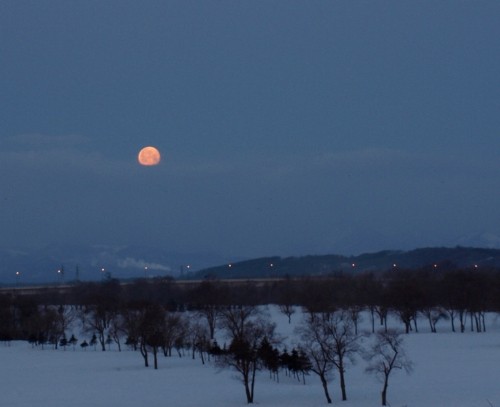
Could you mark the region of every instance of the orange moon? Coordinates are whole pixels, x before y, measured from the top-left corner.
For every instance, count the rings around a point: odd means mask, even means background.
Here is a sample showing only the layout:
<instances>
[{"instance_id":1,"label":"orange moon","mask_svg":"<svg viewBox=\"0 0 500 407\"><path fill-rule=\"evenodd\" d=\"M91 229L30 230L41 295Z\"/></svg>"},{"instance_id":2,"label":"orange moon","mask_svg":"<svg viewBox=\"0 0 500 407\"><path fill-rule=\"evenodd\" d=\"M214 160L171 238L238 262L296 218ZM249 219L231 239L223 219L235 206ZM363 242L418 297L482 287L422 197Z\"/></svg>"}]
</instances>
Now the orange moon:
<instances>
[{"instance_id":1,"label":"orange moon","mask_svg":"<svg viewBox=\"0 0 500 407\"><path fill-rule=\"evenodd\" d=\"M146 166L154 166L158 164L159 164L161 158L159 150L157 148L150 146L148 146L141 149L138 155L138 161L141 165Z\"/></svg>"}]
</instances>

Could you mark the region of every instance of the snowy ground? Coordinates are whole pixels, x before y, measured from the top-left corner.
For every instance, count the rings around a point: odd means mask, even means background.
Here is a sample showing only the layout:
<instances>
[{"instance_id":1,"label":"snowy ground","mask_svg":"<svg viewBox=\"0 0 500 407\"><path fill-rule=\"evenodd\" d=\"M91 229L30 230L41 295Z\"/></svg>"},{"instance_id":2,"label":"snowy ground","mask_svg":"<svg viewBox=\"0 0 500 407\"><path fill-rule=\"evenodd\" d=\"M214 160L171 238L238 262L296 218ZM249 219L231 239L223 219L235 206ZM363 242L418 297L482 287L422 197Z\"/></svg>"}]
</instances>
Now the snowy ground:
<instances>
[{"instance_id":1,"label":"snowy ground","mask_svg":"<svg viewBox=\"0 0 500 407\"><path fill-rule=\"evenodd\" d=\"M202 366L199 359L183 358L161 358L159 371L143 367L141 356L131 351L118 352L114 350L105 352L67 348L67 350L33 349L27 342L14 342L10 346L0 345L0 381L2 389L0 400L0 407L143 407L189 407L204 406L225 407L246 405L243 387L231 371L219 371L211 364ZM388 400L392 407L483 407L500 406L500 320L489 314L488 333L451 333L448 322L438 325L438 334L427 333L421 320L422 332L405 336L407 352L414 363L414 371L409 377L399 371L390 381ZM306 386L281 374L280 384L270 380L267 372L261 372L256 384L255 404L267 407L310 407L327 405L318 379L315 375L308 376ZM347 371L348 401L341 402L338 381L334 378L330 385L334 404L350 407L380 406L380 384L375 378L364 373L365 363L361 360ZM288 325L284 316L271 309L280 331L291 340L293 327ZM298 322L299 316L294 314L292 322Z\"/></svg>"}]
</instances>

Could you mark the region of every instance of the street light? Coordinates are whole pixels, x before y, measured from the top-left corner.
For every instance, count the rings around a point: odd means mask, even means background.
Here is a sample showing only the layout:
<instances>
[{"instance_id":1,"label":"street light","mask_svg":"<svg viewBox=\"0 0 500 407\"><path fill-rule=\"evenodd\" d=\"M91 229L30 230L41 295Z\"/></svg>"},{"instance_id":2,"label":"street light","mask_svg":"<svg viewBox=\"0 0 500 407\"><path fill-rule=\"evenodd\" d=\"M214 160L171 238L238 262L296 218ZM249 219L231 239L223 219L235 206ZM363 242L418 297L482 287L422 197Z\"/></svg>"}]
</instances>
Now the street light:
<instances>
[{"instance_id":1,"label":"street light","mask_svg":"<svg viewBox=\"0 0 500 407\"><path fill-rule=\"evenodd\" d=\"M57 272L58 275L61 283L63 283L64 279L64 268L62 267L58 269Z\"/></svg>"}]
</instances>

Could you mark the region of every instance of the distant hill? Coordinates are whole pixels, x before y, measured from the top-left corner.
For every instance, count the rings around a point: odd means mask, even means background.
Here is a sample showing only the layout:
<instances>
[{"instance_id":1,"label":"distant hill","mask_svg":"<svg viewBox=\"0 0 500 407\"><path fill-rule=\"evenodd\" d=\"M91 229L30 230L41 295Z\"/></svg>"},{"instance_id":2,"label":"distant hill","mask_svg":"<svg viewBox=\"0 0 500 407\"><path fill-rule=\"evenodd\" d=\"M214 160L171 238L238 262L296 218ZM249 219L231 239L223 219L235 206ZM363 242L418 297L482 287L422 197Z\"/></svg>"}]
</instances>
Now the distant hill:
<instances>
[{"instance_id":1,"label":"distant hill","mask_svg":"<svg viewBox=\"0 0 500 407\"><path fill-rule=\"evenodd\" d=\"M179 277L183 272L194 271L224 262L225 258L220 256L200 253L176 253L160 247L116 246L94 245L90 246L74 245L53 245L39 249L16 249L0 248L0 285L23 284L32 284L79 280L86 281L92 280L97 281L103 278L103 274L120 279L163 276ZM65 275L56 272L62 268ZM104 268L105 272L100 271Z\"/></svg>"},{"instance_id":2,"label":"distant hill","mask_svg":"<svg viewBox=\"0 0 500 407\"><path fill-rule=\"evenodd\" d=\"M384 251L363 254L356 256L328 255L314 255L298 257L266 257L207 268L192 274L190 278L215 278L219 279L240 278L258 278L292 276L311 276L326 275L338 272L351 272L356 273L370 271L383 271L395 268L404 269L414 269L428 267L444 269L477 267L482 268L500 268L500 249L496 249L461 247L449 248L442 247L440 248L424 248L407 251Z\"/></svg>"},{"instance_id":3,"label":"distant hill","mask_svg":"<svg viewBox=\"0 0 500 407\"><path fill-rule=\"evenodd\" d=\"M383 251L355 256L331 255L312 255L296 257L266 257L234 262L229 265L224 257L208 254L171 252L164 248L131 246L116 247L99 245L89 246L68 245L58 246L54 245L40 249L20 250L0 248L0 285L25 284L32 284L80 280L85 281L97 281L103 278L102 267L111 277L123 279L162 276L178 278L202 279L209 277L221 279L228 278L259 278L291 276L326 275L342 271L355 273L367 271L387 270L392 268L413 269L437 264L440 269L472 267L476 264L480 267L500 267L500 249L462 247L446 248L425 248L408 251ZM60 268L64 268L64 276L57 273Z\"/></svg>"}]
</instances>

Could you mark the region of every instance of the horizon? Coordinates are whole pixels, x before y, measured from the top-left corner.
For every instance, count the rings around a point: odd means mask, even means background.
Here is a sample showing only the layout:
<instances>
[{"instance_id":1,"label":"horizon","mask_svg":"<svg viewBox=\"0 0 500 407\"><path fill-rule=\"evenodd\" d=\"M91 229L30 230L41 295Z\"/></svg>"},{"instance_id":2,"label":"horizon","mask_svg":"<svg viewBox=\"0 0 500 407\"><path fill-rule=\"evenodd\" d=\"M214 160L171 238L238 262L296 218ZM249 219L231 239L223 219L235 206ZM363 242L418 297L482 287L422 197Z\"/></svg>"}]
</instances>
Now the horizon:
<instances>
[{"instance_id":1,"label":"horizon","mask_svg":"<svg viewBox=\"0 0 500 407\"><path fill-rule=\"evenodd\" d=\"M347 262L338 265L331 271L385 271L393 269L411 270L429 266L449 268L449 261L459 269L466 269L470 267L477 269L500 268L500 262L491 257L484 258L473 256L465 264L463 258L444 257L439 252L434 259L418 260L407 256L418 252L463 250L475 252L500 252L500 248L464 246L457 245L453 247L442 246L413 248L409 250L398 250L388 249L351 255L336 253L307 254L286 256L277 255L226 259L205 254L192 262L184 260L197 258L192 254L188 256L177 253L168 253L160 249L150 250L143 248L138 252L136 247L122 248L116 251L109 247L93 251L86 248L75 249L65 252L63 247L56 247L56 251L44 250L37 252L13 252L0 247L0 286L25 286L41 284L66 284L77 281L88 282L103 281L110 278L124 280L159 278L188 278L207 270L220 270L230 265L226 278L251 278L245 274L248 264L259 260L276 259L274 266L278 266L274 272L279 274L280 262L290 265L289 261L311 258L332 256L342 258ZM383 265L377 255L393 253L394 257L383 259ZM317 274L312 262L308 273ZM270 275L268 271L259 269L264 278ZM238 269L237 265L244 265L243 269ZM253 271L259 265L253 265Z\"/></svg>"}]
</instances>

